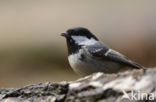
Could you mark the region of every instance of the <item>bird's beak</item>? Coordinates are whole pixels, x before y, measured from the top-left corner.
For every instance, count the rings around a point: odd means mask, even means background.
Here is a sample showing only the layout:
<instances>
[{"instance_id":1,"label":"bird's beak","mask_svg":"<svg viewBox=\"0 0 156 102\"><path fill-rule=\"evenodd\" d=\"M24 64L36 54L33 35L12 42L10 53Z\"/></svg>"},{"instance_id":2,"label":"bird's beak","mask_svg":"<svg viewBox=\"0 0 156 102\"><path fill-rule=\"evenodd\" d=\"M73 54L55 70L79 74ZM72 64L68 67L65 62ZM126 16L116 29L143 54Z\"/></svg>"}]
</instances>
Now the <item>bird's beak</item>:
<instances>
[{"instance_id":1,"label":"bird's beak","mask_svg":"<svg viewBox=\"0 0 156 102\"><path fill-rule=\"evenodd\" d=\"M61 33L61 37L62 36L67 38L68 36L68 34L66 33Z\"/></svg>"}]
</instances>

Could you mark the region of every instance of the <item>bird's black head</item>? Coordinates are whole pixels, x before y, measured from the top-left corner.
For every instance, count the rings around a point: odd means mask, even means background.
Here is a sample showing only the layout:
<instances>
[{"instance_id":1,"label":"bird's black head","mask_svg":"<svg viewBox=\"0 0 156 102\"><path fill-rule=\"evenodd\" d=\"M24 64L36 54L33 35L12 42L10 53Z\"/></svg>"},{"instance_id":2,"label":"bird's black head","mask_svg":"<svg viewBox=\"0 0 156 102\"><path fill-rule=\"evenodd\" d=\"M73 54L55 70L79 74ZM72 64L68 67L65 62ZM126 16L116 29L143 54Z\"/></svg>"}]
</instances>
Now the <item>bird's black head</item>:
<instances>
[{"instance_id":1,"label":"bird's black head","mask_svg":"<svg viewBox=\"0 0 156 102\"><path fill-rule=\"evenodd\" d=\"M88 38L88 39L93 38L97 40L99 40L86 28L80 27L76 27L74 28L69 29L65 32L67 33L62 33L62 36L65 36L66 38L70 37L69 38L72 36L82 36Z\"/></svg>"},{"instance_id":2,"label":"bird's black head","mask_svg":"<svg viewBox=\"0 0 156 102\"><path fill-rule=\"evenodd\" d=\"M67 33L62 33L61 35L65 37L67 41L68 51L69 54L72 54L78 52L81 47L81 46L85 45L89 45L96 42L97 41L99 40L86 28L80 27L76 27L74 28L69 29L65 32Z\"/></svg>"}]
</instances>

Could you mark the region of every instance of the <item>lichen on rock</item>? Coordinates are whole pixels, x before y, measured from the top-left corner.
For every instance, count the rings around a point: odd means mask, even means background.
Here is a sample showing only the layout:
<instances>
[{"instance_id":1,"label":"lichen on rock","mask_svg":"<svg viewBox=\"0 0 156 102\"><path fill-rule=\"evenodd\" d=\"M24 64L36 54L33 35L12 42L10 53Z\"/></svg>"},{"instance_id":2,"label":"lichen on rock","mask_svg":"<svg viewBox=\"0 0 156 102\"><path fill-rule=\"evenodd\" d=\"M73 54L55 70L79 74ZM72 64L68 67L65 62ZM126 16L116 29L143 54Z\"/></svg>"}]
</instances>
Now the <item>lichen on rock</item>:
<instances>
[{"instance_id":1,"label":"lichen on rock","mask_svg":"<svg viewBox=\"0 0 156 102\"><path fill-rule=\"evenodd\" d=\"M72 82L68 82L50 83L51 82L37 84L35 85L29 85L22 88L1 89L0 90L0 101L3 102L155 102L156 100L156 69L148 69L145 73L141 70L136 70L124 72L116 74L105 74L101 72L95 73L93 74L80 79ZM142 92L143 93L144 93L143 97L141 97ZM135 97L131 95L135 94Z\"/></svg>"}]
</instances>

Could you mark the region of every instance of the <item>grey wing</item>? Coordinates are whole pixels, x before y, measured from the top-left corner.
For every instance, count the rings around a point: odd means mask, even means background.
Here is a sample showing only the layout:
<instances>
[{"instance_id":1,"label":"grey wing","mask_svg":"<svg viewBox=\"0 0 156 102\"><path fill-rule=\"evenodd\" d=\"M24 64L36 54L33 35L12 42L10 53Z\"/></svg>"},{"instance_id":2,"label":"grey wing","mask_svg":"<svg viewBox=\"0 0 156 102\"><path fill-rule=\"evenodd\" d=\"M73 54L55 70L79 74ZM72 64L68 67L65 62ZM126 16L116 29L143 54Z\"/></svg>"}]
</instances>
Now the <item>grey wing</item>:
<instances>
[{"instance_id":1,"label":"grey wing","mask_svg":"<svg viewBox=\"0 0 156 102\"><path fill-rule=\"evenodd\" d=\"M126 66L127 66L139 69L144 69L144 67L132 61L123 55L118 52L108 48L108 47L101 43L99 44L92 45L88 46L85 46L83 47L85 51L87 54L88 55L99 60L99 59L102 60L108 60L120 63Z\"/></svg>"}]
</instances>

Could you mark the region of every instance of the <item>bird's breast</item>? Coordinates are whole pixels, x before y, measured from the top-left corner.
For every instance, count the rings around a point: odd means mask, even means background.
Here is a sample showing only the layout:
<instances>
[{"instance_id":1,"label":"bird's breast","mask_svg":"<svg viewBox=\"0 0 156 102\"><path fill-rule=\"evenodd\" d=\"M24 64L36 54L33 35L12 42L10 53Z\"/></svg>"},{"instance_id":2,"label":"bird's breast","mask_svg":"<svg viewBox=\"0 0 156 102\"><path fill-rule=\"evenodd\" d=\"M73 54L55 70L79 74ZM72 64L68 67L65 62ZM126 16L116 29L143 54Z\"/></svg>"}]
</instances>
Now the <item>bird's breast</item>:
<instances>
[{"instance_id":1,"label":"bird's breast","mask_svg":"<svg viewBox=\"0 0 156 102\"><path fill-rule=\"evenodd\" d=\"M87 62L88 62L89 59L88 58L83 52L84 51L79 51L78 53L74 54L68 56L69 63L72 68L76 73L80 74L85 73L88 68L90 67Z\"/></svg>"}]
</instances>

